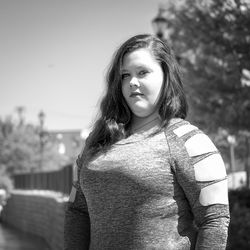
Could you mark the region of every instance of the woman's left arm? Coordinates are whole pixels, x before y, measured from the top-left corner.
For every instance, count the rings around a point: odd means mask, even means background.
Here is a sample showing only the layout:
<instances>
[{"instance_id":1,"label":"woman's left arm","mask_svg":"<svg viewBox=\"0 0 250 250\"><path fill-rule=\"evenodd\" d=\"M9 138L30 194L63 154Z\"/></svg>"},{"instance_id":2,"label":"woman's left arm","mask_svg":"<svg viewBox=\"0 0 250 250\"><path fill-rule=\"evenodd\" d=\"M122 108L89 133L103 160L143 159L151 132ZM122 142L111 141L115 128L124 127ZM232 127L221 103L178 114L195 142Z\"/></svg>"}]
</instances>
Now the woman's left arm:
<instances>
[{"instance_id":1,"label":"woman's left arm","mask_svg":"<svg viewBox=\"0 0 250 250\"><path fill-rule=\"evenodd\" d=\"M226 248L229 222L230 218L228 200L228 191L226 170L221 156L217 149L207 135L196 129L191 132L179 137L177 132L174 139L175 141L175 171L177 179L183 190L188 200L194 215L195 221L198 228L198 233L196 245L196 249L200 250L207 249L215 249L222 250Z\"/></svg>"}]
</instances>

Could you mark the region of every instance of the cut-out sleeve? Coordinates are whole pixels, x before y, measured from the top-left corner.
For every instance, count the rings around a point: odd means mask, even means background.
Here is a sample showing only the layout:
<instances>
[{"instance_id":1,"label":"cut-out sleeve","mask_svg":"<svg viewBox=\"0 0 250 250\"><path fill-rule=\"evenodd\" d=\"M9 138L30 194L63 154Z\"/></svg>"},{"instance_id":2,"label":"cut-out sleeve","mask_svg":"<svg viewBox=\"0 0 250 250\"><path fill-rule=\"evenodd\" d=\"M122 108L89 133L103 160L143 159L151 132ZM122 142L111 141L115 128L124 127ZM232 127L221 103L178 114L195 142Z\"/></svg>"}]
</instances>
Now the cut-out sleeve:
<instances>
[{"instance_id":1,"label":"cut-out sleeve","mask_svg":"<svg viewBox=\"0 0 250 250\"><path fill-rule=\"evenodd\" d=\"M73 175L73 184L68 203L66 205L65 215L64 230L64 250L85 250L89 249L90 235L90 221L88 212L87 203L83 193L80 187L79 176L80 168L82 164L79 156L74 166Z\"/></svg>"},{"instance_id":2,"label":"cut-out sleeve","mask_svg":"<svg viewBox=\"0 0 250 250\"><path fill-rule=\"evenodd\" d=\"M195 127L190 127L190 125L185 124L178 128L174 129L172 135L168 136L169 142L171 146L172 164L173 170L176 176L177 181L182 188L189 203L198 229L196 248L198 250L209 249L215 249L222 250L226 248L228 229L230 217L229 215L228 196L227 177L225 167L221 156L217 149L207 135Z\"/></svg>"}]
</instances>

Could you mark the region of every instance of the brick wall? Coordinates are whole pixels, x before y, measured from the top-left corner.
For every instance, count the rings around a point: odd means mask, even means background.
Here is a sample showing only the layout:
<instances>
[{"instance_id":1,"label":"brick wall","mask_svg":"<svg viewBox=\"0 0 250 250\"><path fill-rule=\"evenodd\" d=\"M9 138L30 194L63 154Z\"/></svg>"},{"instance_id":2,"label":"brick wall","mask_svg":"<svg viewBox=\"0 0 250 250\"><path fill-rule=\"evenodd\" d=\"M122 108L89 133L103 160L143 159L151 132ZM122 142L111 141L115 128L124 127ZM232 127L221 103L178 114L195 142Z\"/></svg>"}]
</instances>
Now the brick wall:
<instances>
[{"instance_id":1,"label":"brick wall","mask_svg":"<svg viewBox=\"0 0 250 250\"><path fill-rule=\"evenodd\" d=\"M31 233L41 237L47 241L51 248L51 250L62 250L63 248L64 211L65 207L65 203L68 199L67 197L63 196L59 193L48 191L30 191L17 190L13 191L4 208L2 216L3 221L8 224L25 232Z\"/></svg>"}]
</instances>

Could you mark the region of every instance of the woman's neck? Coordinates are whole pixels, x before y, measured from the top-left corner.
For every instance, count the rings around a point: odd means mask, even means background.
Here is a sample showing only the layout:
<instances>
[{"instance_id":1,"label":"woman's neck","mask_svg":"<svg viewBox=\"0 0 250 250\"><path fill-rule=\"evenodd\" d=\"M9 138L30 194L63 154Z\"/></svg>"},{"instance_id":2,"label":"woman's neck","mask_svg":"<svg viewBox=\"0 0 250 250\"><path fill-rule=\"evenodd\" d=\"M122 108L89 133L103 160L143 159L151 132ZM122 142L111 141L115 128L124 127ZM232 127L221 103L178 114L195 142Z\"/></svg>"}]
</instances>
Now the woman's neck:
<instances>
[{"instance_id":1,"label":"woman's neck","mask_svg":"<svg viewBox=\"0 0 250 250\"><path fill-rule=\"evenodd\" d=\"M144 131L146 131L150 129L156 125L159 125L160 123L160 118L158 114L159 113L155 113L147 117L142 117L134 116L132 121L131 132L132 133L138 133Z\"/></svg>"}]
</instances>

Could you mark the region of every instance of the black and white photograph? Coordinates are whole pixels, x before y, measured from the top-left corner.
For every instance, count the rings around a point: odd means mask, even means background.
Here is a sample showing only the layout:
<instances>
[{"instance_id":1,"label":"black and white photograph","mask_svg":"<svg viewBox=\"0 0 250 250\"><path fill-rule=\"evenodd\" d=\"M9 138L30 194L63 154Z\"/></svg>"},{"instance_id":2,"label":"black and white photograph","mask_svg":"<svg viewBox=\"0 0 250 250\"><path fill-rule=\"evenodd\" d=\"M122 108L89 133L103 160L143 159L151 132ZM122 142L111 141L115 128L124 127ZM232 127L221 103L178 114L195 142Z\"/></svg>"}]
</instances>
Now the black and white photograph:
<instances>
[{"instance_id":1,"label":"black and white photograph","mask_svg":"<svg viewBox=\"0 0 250 250\"><path fill-rule=\"evenodd\" d=\"M71 0L0 0L0 250L250 250L250 11L250 0Z\"/></svg>"}]
</instances>

